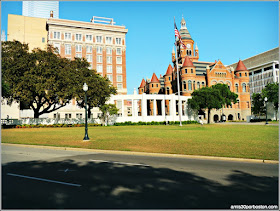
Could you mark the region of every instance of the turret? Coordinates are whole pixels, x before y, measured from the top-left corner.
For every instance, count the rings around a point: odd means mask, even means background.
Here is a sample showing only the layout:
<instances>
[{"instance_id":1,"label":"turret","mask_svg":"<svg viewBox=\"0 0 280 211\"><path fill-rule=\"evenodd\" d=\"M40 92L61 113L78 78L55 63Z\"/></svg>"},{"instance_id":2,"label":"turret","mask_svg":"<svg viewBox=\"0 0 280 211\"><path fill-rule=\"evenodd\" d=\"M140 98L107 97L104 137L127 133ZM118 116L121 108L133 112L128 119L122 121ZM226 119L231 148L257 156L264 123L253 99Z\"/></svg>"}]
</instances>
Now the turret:
<instances>
[{"instance_id":1,"label":"turret","mask_svg":"<svg viewBox=\"0 0 280 211\"><path fill-rule=\"evenodd\" d=\"M155 73L153 73L153 75L149 84L149 94L158 94L160 89L160 82L157 77Z\"/></svg>"},{"instance_id":2,"label":"turret","mask_svg":"<svg viewBox=\"0 0 280 211\"><path fill-rule=\"evenodd\" d=\"M145 91L145 87L146 83L144 79L142 79L141 83L138 89L138 93L141 94L143 94Z\"/></svg>"}]
</instances>

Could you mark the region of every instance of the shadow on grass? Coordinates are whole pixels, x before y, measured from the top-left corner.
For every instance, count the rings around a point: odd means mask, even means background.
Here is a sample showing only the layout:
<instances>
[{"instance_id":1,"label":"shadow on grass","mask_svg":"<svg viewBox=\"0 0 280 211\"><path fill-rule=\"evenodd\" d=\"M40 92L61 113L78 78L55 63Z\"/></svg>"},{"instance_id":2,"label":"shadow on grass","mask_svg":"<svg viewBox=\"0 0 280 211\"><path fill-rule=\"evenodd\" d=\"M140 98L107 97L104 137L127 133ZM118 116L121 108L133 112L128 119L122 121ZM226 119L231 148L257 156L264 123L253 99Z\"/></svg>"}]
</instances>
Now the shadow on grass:
<instances>
[{"instance_id":1,"label":"shadow on grass","mask_svg":"<svg viewBox=\"0 0 280 211\"><path fill-rule=\"evenodd\" d=\"M111 163L97 163L93 162L81 163L70 160L66 160L62 162L54 161L47 162L43 161L15 162L6 164L2 166L2 207L6 209L41 209L65 208L68 209L113 209L117 208L128 209L163 209L218 208L229 209L231 205L244 204L253 205L257 204L264 205L278 205L278 178L274 177L264 177L256 176L240 171L234 171L228 177L229 185L223 185L191 173L163 168L157 168L141 166L130 166ZM10 176L6 173L10 173L72 183L81 185L81 187L77 187Z\"/></svg>"}]
</instances>

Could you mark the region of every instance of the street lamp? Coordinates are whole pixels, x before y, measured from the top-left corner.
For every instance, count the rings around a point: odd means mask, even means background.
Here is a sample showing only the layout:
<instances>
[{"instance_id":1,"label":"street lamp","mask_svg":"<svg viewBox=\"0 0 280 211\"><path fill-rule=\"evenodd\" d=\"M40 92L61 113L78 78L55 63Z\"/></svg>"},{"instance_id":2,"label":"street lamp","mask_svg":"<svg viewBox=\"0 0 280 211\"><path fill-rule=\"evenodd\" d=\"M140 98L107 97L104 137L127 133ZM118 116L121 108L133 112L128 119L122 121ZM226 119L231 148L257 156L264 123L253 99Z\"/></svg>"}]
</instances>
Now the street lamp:
<instances>
[{"instance_id":1,"label":"street lamp","mask_svg":"<svg viewBox=\"0 0 280 211\"><path fill-rule=\"evenodd\" d=\"M85 92L85 136L83 140L89 140L88 134L87 119L87 97L88 85L85 83L84 82L83 89Z\"/></svg>"},{"instance_id":2,"label":"street lamp","mask_svg":"<svg viewBox=\"0 0 280 211\"><path fill-rule=\"evenodd\" d=\"M266 106L266 123L264 124L268 124L267 119L267 100L268 100L266 96L264 99Z\"/></svg>"}]
</instances>

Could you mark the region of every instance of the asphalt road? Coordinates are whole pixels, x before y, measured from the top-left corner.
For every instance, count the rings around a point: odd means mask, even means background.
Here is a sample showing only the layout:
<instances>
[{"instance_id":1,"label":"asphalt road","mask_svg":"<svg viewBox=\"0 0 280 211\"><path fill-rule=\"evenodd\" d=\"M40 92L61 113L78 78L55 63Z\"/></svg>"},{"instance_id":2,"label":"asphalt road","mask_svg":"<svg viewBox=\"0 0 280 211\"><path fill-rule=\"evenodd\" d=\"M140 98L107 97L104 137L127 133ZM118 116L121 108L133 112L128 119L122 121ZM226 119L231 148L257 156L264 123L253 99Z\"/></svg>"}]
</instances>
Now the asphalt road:
<instances>
[{"instance_id":1,"label":"asphalt road","mask_svg":"<svg viewBox=\"0 0 280 211\"><path fill-rule=\"evenodd\" d=\"M34 148L2 145L2 209L37 209L41 208L46 209L62 208L71 209L166 209L216 208L229 209L231 205L278 205L278 164L259 163L181 158L169 156L165 157L127 154L75 151Z\"/></svg>"}]
</instances>

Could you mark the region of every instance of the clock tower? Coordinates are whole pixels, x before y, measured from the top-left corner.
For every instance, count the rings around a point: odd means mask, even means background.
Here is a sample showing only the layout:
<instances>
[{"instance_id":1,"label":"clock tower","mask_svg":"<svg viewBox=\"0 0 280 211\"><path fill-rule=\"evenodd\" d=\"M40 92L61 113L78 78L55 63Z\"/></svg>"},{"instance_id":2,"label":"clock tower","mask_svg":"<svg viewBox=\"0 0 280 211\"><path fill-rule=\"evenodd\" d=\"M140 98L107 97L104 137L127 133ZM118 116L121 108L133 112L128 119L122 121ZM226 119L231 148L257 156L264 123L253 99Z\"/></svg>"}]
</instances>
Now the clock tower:
<instances>
[{"instance_id":1,"label":"clock tower","mask_svg":"<svg viewBox=\"0 0 280 211\"><path fill-rule=\"evenodd\" d=\"M185 44L186 48L185 50L182 46L181 49L181 57L184 58L187 56L193 61L197 61L199 58L198 49L194 49L194 42L186 26L186 22L184 18L185 17L182 17L181 24L180 33L182 41Z\"/></svg>"}]
</instances>

